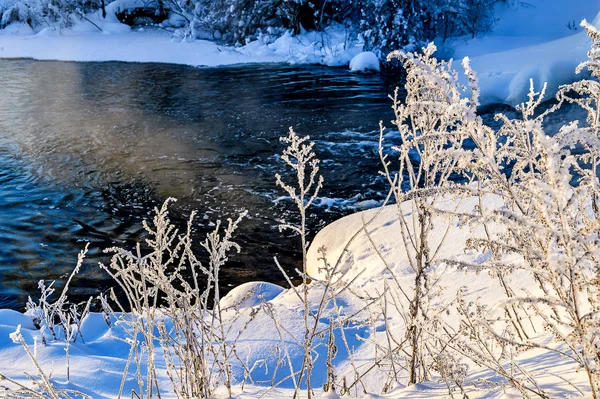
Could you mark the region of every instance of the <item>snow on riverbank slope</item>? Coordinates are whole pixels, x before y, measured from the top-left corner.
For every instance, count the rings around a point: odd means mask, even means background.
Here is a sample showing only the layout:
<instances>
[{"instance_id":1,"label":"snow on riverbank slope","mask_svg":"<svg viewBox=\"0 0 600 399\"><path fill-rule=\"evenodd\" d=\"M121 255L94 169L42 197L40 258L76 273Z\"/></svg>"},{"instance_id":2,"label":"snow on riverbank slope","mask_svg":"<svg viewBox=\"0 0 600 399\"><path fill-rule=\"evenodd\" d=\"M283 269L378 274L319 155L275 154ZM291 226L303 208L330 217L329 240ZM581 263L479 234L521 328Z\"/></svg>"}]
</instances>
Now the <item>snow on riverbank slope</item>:
<instances>
[{"instance_id":1,"label":"snow on riverbank slope","mask_svg":"<svg viewBox=\"0 0 600 399\"><path fill-rule=\"evenodd\" d=\"M458 40L451 45L450 53L456 60L468 56L471 60L471 66L479 74L483 103L495 103L502 102L514 105L524 100L529 88L529 79L533 77L536 87L541 87L544 82L548 82L548 96L553 95L559 85L581 79L581 76L575 74L575 67L586 58L591 41L579 25L582 19L586 19L594 25L600 28L600 0L578 0L574 1L552 0L513 0L506 4L502 3L497 6L496 15L498 19L494 32L483 37L469 40Z\"/></svg>"},{"instance_id":2,"label":"snow on riverbank slope","mask_svg":"<svg viewBox=\"0 0 600 399\"><path fill-rule=\"evenodd\" d=\"M170 63L209 67L250 63L269 63L276 62L296 64L321 64L335 67L348 65L353 57L360 53L363 46L362 42L347 44L346 33L342 27L330 27L324 36L318 32L305 32L295 36L288 32L275 40L264 41L258 40L241 47L223 46L207 40L183 41L174 39L169 31L156 27L140 28L131 30L129 26L119 23L114 15L109 14L106 19L93 15L88 18L103 31L86 21L81 21L74 28L60 32L46 29L36 33L26 24L13 24L0 31L0 58L29 58L41 60L50 60L90 62L110 61Z\"/></svg>"},{"instance_id":3,"label":"snow on riverbank slope","mask_svg":"<svg viewBox=\"0 0 600 399\"><path fill-rule=\"evenodd\" d=\"M66 32L61 35L51 32L45 31L35 35L26 36L12 34L14 27L6 32L0 31L0 58L30 58L42 60L152 62L182 64L198 66L215 66L257 62L284 62L285 58L273 53L251 54L243 48L235 48L220 46L213 42L202 40L189 43L173 41L168 32L154 29L141 32L118 31L114 33L86 32Z\"/></svg>"},{"instance_id":4,"label":"snow on riverbank slope","mask_svg":"<svg viewBox=\"0 0 600 399\"><path fill-rule=\"evenodd\" d=\"M330 263L341 257L340 270L346 273L345 280L353 280L352 290L341 290L334 306L328 307L322 315L319 327L327 331L327 323L335 317L353 315L351 321L343 324L344 338L336 328L335 341L338 350L333 362L336 367L338 381L345 377L352 382L355 368L365 372L377 354L374 341L385 347L386 327L398 338L403 337L404 323L399 314L389 311L387 320L369 324L370 312L361 311L365 304L364 299L356 295L373 295L384 290L386 284L393 284L388 270L392 270L401 286L409 287L414 276L408 264L398 230L397 206L389 206L380 211L376 209L354 214L334 222L317 235L310 249L309 269L313 275L320 275L317 248L325 245ZM0 373L21 383L28 383L24 372L33 370L23 348L8 337L20 324L23 337L45 372L52 375L51 382L62 388L76 389L97 398L116 398L128 354L127 334L114 317L110 329L100 314L91 314L84 320L81 330L86 342L78 341L70 345L70 383L66 379L65 342L51 341L46 345L40 344L40 332L35 329L28 317L16 312L0 310ZM277 364L277 355L285 347L286 357L297 371L302 361L303 351L297 340L304 335L302 305L295 290L282 290L269 284L249 284L233 291L221 301L225 308L242 301L238 311L225 310L226 317L233 321L229 337L237 337L237 359L243 359L251 369L250 374L255 384L235 385L235 398L292 398L294 385L286 379L276 389L268 390L275 370L274 382L281 381L290 371L286 364ZM543 350L527 350L519 354L519 361L552 398L576 397L587 393L584 373L560 356ZM437 271L445 290L442 298L451 298L465 285L464 298L494 307L505 296L499 284L485 273L467 273L441 265ZM469 362L470 374L463 387L471 398L516 398L518 393L502 385L494 374ZM440 248L439 255L441 259L459 259L476 263L484 261L473 254L463 252L464 240L484 233L463 226L454 218L449 225L448 238ZM398 384L384 396L365 395L362 388L351 390L352 396L362 398L447 398L446 386L435 378L430 382L406 388ZM378 395L387 379L386 367L375 367L364 376L363 383L366 390ZM315 349L319 355L313 371L313 384L320 398L320 388L326 381L325 361L327 348L322 346ZM167 393L170 385L160 351L156 350L158 378L163 391L162 397L173 397ZM516 291L535 286L524 272L517 272L508 277ZM448 202L440 206L460 212L468 212L478 203L473 199L464 199L459 203ZM318 307L322 286L311 284L309 294L312 307ZM241 362L232 361L231 373L239 383L245 376ZM445 221L440 219L433 223L438 226L433 239L436 243L444 234ZM136 388L135 375L132 367L125 386L125 393ZM488 207L498 207L502 204L496 197L488 197L483 204ZM456 315L451 312L444 316L450 324L455 323ZM540 332L537 341L547 343L547 336ZM410 216L410 208L403 205L402 212ZM364 222L370 238L362 231ZM0 380L0 386L11 384Z\"/></svg>"}]
</instances>

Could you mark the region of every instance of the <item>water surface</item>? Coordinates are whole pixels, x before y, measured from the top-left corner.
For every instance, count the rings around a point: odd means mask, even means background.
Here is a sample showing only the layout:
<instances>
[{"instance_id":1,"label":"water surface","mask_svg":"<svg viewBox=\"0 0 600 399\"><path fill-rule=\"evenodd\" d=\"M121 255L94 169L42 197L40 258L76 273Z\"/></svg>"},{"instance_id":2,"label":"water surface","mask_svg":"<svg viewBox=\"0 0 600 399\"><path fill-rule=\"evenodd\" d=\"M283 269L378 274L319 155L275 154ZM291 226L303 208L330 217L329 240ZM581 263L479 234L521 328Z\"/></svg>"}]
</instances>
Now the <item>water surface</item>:
<instances>
[{"instance_id":1,"label":"water surface","mask_svg":"<svg viewBox=\"0 0 600 399\"><path fill-rule=\"evenodd\" d=\"M115 245L131 247L144 238L140 221L151 216L152 209L168 197L179 198L172 217L180 227L193 208L199 210L197 238L211 230L216 219L233 215L245 208L250 212L236 236L243 249L223 272L223 289L252 279L284 283L272 260L276 255L288 271L298 266L299 245L297 237L278 234L276 227L282 219L294 220L291 203L283 198L284 193L274 185L274 174L285 169L277 155L284 147L278 140L292 125L300 135L310 135L316 142L326 184L309 220L312 232L344 214L377 204L386 188L376 174L379 166L376 154L379 120L389 121L393 117L388 96L398 82L395 76L351 74L344 69L279 65L260 65L220 68L200 68L158 64L45 62L26 60L0 60L0 307L23 308L27 295L36 293L38 280L62 280L75 266L78 251L89 241L91 250L84 267L73 286L72 295L78 301L111 285L96 263L106 260L100 250Z\"/></svg>"}]
</instances>

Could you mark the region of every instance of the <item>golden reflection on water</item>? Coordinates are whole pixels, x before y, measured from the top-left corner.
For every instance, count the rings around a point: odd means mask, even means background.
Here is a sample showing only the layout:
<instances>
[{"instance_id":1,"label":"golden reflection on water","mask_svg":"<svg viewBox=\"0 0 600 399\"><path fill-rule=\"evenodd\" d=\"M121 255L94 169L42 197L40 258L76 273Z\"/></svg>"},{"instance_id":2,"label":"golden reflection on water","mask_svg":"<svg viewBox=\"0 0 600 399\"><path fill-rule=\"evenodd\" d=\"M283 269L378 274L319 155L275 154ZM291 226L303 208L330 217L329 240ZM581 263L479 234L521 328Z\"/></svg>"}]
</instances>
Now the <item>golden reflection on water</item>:
<instances>
[{"instance_id":1,"label":"golden reflection on water","mask_svg":"<svg viewBox=\"0 0 600 399\"><path fill-rule=\"evenodd\" d=\"M98 87L93 77L87 76L79 63L35 63L27 75L21 77L27 80L27 91L19 90L20 78L5 82L0 73L4 95L0 96L0 137L18 146L17 153L28 160L40 176L67 185L78 185L89 181L91 173L96 185L101 186L115 179L124 180L136 179L152 184L160 194L178 197L187 197L192 189L184 184L195 180L194 167L210 166L218 160L218 151L207 142L198 141L204 136L198 131L198 125L182 119L174 125L171 118L136 107L130 90L114 94L113 98L106 99L112 94L106 92L100 102L95 95Z\"/></svg>"}]
</instances>

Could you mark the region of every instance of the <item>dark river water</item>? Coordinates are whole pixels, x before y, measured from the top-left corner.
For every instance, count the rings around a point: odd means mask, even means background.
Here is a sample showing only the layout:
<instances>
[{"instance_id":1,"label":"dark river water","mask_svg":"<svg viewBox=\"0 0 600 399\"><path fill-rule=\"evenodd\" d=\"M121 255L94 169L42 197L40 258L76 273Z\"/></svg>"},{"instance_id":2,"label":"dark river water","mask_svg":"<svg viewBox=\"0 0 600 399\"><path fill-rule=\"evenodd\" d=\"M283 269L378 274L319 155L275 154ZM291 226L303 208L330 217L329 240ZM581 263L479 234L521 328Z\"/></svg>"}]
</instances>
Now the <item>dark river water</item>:
<instances>
[{"instance_id":1,"label":"dark river water","mask_svg":"<svg viewBox=\"0 0 600 399\"><path fill-rule=\"evenodd\" d=\"M152 209L168 197L179 198L172 219L181 227L192 209L199 210L197 237L211 230L213 222L247 208L249 214L235 236L243 248L222 272L221 286L225 289L249 280L283 281L272 260L276 255L288 271L299 265L299 238L275 230L281 219L294 220L290 202L283 199L284 193L275 186L274 174L286 170L277 155L284 148L278 139L292 125L298 133L315 139L326 185L308 221L313 232L342 215L379 204L385 187L378 177L377 141L379 119L388 122L393 116L388 97L398 82L398 76L350 74L344 69L266 65L220 68L199 68L158 64L45 62L26 60L0 60L0 306L22 310L28 295L36 296L39 279L63 281L76 264L77 254L89 241L91 251L70 292L76 301L112 286L97 264L107 260L101 249L116 245L130 247L143 239L142 220L151 217Z\"/></svg>"}]
</instances>

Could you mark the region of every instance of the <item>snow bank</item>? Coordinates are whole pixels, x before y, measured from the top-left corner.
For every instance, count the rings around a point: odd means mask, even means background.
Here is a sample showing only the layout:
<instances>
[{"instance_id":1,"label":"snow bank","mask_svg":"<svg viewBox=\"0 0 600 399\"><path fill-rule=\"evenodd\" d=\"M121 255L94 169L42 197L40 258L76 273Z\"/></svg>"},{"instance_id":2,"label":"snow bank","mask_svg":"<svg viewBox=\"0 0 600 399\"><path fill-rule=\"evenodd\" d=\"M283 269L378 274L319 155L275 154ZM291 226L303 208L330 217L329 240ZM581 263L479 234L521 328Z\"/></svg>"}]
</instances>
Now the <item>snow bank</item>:
<instances>
[{"instance_id":1,"label":"snow bank","mask_svg":"<svg viewBox=\"0 0 600 399\"><path fill-rule=\"evenodd\" d=\"M246 63L261 63L284 62L292 64L320 64L335 67L348 65L351 59L362 51L363 42L349 42L346 37L347 32L340 26L330 28L325 32L304 32L295 36L288 32L275 40L265 37L241 47L222 46L207 40L200 40L185 42L174 40L169 32L151 26L142 30L132 31L129 26L122 24L116 19L115 13L124 8L135 6L139 0L116 1L107 8L107 18L102 18L98 13L88 16L89 22L84 20L71 29L60 32L49 30L36 34L22 26L0 30L0 58L30 58L43 60L152 62L182 64L197 66L219 66Z\"/></svg>"},{"instance_id":2,"label":"snow bank","mask_svg":"<svg viewBox=\"0 0 600 399\"><path fill-rule=\"evenodd\" d=\"M181 64L197 66L217 66L244 63L284 62L285 58L268 52L263 55L248 54L242 49L224 47L212 42L201 40L190 42L173 42L168 32L148 28L142 32L135 32L125 25L108 22L102 25L106 31L101 33L91 24L83 23L72 31L57 35L18 36L11 34L7 34L5 29L0 31L0 58L30 58L42 60L151 62Z\"/></svg>"},{"instance_id":3,"label":"snow bank","mask_svg":"<svg viewBox=\"0 0 600 399\"><path fill-rule=\"evenodd\" d=\"M574 35L540 44L472 58L471 66L479 74L483 103L491 103L502 102L510 104L516 104L525 100L529 86L529 79L533 79L535 86L539 89L546 81L548 85L547 97L552 96L561 84L570 83L582 78L574 72L577 65L586 59L591 42L585 32L581 32ZM600 27L600 19L596 19L595 26Z\"/></svg>"},{"instance_id":4,"label":"snow bank","mask_svg":"<svg viewBox=\"0 0 600 399\"><path fill-rule=\"evenodd\" d=\"M380 70L379 60L376 54L372 52L362 52L355 56L350 62L349 67L351 71L355 72L376 71Z\"/></svg>"},{"instance_id":5,"label":"snow bank","mask_svg":"<svg viewBox=\"0 0 600 399\"><path fill-rule=\"evenodd\" d=\"M123 341L129 335L113 316L110 328L101 314L93 313L86 317L80 328L86 343L79 340L69 345L71 381L66 380L65 342L51 341L46 345L39 344L40 332L34 329L29 317L16 312L3 310L0 314L0 372L22 383L29 383L23 373L33 368L22 347L8 337L20 324L23 337L33 351L37 339L37 360L47 373L52 372L52 382L62 388L76 389L96 398L115 397L129 353L129 346ZM251 376L255 384L233 387L237 399L264 398L292 398L294 385L288 378L275 389L269 389L273 370L277 373L276 382L289 374L289 368L277 366L275 346L285 342L289 361L298 369L303 360L303 351L297 340L304 335L304 322L301 302L296 293L268 283L254 282L237 287L221 300L225 319L234 320L228 336L236 339L236 359L243 359L253 366ZM382 292L389 277L380 254L402 283L408 286L415 277L408 264L397 230L397 207L393 205L379 210L369 210L345 217L329 225L317 235L309 251L309 270L312 275L320 275L318 268L323 262L317 258L316 247L325 246L330 264L340 257L340 270L345 271L347 280L356 277L353 290L362 294ZM337 299L340 311L356 320L344 325L345 339L336 330L334 338L338 350L334 361L338 378L352 378L354 367L350 362L346 344L352 351L355 365L360 368L368 365L373 356L372 340L383 340L384 325L361 324L359 312L365 302L346 290ZM583 373L577 373L574 366L557 355L543 350L532 350L520 354L521 362L539 377L539 381L549 394L556 393L563 397L575 397L579 388L586 394ZM501 287L485 273L467 275L463 272L445 267L438 271L447 294L451 296L469 281L465 300L477 300L493 306L498 298L504 297ZM450 227L448 242L440 250L440 258L468 260L475 263L484 261L462 251L462 245L468 237L484 233L456 224ZM406 388L398 384L389 394L365 396L371 398L439 398L448 396L444 382L433 381ZM313 372L313 386L319 387L326 382L326 345L315 348L318 357ZM498 391L481 388L476 384L465 384L469 397L500 398L506 389ZM385 371L376 368L364 378L365 388L376 392L380 391ZM170 384L160 352L157 348L156 357L162 396L168 398L173 396L166 393ZM404 326L402 319L395 314L390 314L386 325L401 337ZM509 277L515 289L534 286L523 272ZM445 204L460 212L472 210L476 200L464 199L458 205L449 201ZM278 325L263 311L256 312L257 306L264 301L279 317ZM470 374L473 381L495 378L489 371L476 369ZM238 382L244 377L245 369L233 359L231 373ZM126 392L136 389L135 372L131 370L124 387ZM314 288L308 291L312 306L318 306L321 290ZM490 196L485 199L484 206L501 207L500 199ZM364 224L376 247L376 252L362 229ZM552 375L559 375L575 385L565 385ZM410 218L410 208L405 203L401 209ZM327 316L318 327L326 330ZM337 397L332 393L317 395L328 398ZM437 232L433 240L439 240L443 233ZM443 226L439 221L434 221L435 226ZM507 390L509 396L515 392Z\"/></svg>"},{"instance_id":6,"label":"snow bank","mask_svg":"<svg viewBox=\"0 0 600 399\"><path fill-rule=\"evenodd\" d=\"M467 56L471 59L471 65L479 76L482 95L481 100L483 104L496 103L516 104L525 101L530 78L534 79L535 87L541 88L544 82L548 82L548 97L552 96L560 85L582 79L575 72L575 67L586 59L591 41L579 25L582 19L593 20L595 26L600 27L600 0L581 0L570 2L563 0L534 0L526 1L514 0L507 3L499 3L496 9L498 21L493 33L483 37L465 40L461 38L452 44L448 54L457 60Z\"/></svg>"}]
</instances>

